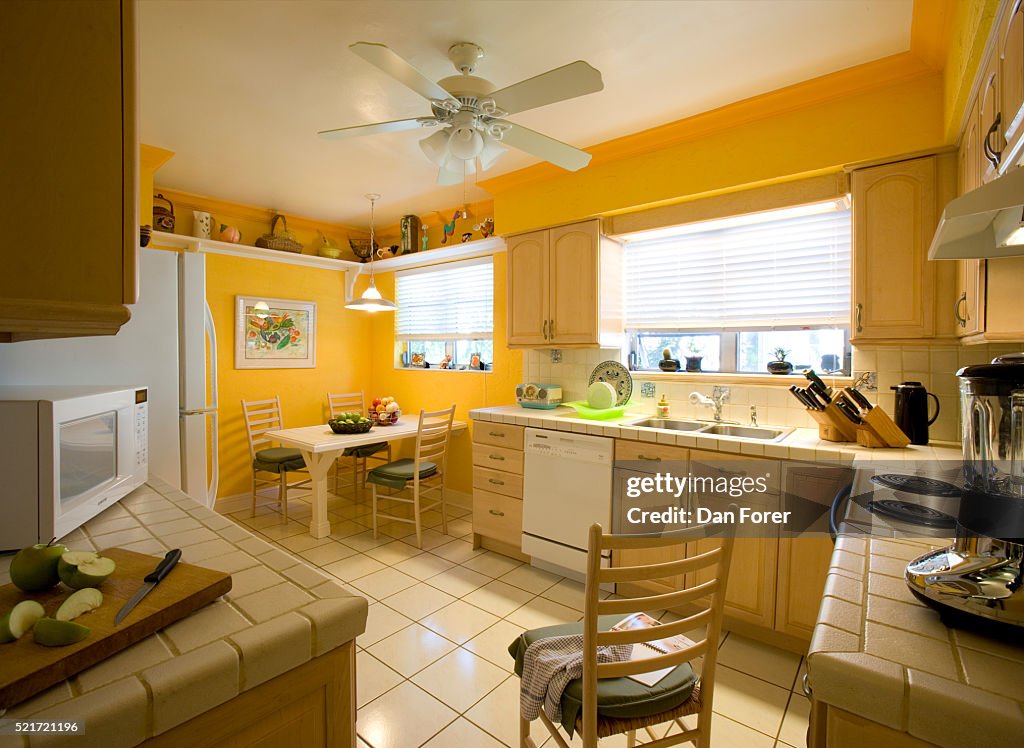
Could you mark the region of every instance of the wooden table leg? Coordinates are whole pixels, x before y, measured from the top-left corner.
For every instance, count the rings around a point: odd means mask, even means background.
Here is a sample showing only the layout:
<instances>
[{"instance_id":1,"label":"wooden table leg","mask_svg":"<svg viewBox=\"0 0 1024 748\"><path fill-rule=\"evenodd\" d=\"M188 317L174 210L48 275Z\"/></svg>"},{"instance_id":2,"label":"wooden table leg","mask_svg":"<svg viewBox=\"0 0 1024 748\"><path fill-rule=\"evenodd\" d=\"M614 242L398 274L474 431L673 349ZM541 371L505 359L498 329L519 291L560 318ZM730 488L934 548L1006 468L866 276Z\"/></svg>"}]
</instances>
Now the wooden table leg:
<instances>
[{"instance_id":1,"label":"wooden table leg","mask_svg":"<svg viewBox=\"0 0 1024 748\"><path fill-rule=\"evenodd\" d=\"M301 453L311 477L312 493L312 515L310 525L310 535L315 538L322 538L328 536L331 531L330 521L327 515L327 476L337 454L333 453L313 453L303 450Z\"/></svg>"}]
</instances>

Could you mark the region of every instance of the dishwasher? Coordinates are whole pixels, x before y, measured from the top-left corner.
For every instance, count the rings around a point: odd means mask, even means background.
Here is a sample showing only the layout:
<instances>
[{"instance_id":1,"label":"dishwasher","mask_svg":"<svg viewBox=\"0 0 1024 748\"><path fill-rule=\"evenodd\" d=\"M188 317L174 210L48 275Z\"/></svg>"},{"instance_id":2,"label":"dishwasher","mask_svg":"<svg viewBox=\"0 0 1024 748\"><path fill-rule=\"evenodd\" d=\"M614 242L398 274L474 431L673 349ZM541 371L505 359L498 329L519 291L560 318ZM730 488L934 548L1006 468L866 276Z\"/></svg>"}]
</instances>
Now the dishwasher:
<instances>
[{"instance_id":1,"label":"dishwasher","mask_svg":"<svg viewBox=\"0 0 1024 748\"><path fill-rule=\"evenodd\" d=\"M525 451L522 550L531 557L534 566L580 579L585 575L589 527L596 522L610 532L612 509L613 438L531 428L525 429Z\"/></svg>"}]
</instances>

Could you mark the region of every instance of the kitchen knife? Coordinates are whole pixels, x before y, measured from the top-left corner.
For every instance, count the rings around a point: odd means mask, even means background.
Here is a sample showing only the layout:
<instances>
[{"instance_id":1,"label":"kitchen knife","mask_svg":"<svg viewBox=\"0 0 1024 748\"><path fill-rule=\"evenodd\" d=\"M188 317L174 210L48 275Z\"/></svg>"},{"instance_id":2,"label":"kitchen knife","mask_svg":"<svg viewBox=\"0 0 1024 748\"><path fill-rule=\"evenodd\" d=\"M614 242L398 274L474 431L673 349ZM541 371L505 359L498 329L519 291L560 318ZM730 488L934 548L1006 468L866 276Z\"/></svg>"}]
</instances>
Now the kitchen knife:
<instances>
[{"instance_id":1,"label":"kitchen knife","mask_svg":"<svg viewBox=\"0 0 1024 748\"><path fill-rule=\"evenodd\" d=\"M831 401L827 397L823 397L815 388L813 383L806 389L802 391L815 403L818 410L825 410Z\"/></svg>"},{"instance_id":2,"label":"kitchen knife","mask_svg":"<svg viewBox=\"0 0 1024 748\"><path fill-rule=\"evenodd\" d=\"M837 408L853 423L856 425L862 425L862 420L848 400L838 399L837 398L836 403Z\"/></svg>"},{"instance_id":3,"label":"kitchen knife","mask_svg":"<svg viewBox=\"0 0 1024 748\"><path fill-rule=\"evenodd\" d=\"M804 371L805 377L810 381L818 385L819 388L826 394L830 394L830 390L821 378L817 375L813 369L808 369Z\"/></svg>"},{"instance_id":4,"label":"kitchen knife","mask_svg":"<svg viewBox=\"0 0 1024 748\"><path fill-rule=\"evenodd\" d=\"M119 625L147 594L168 575L181 558L182 553L180 549L175 549L168 552L153 571L144 578L144 582L140 587L118 612L115 617L114 624Z\"/></svg>"},{"instance_id":5,"label":"kitchen knife","mask_svg":"<svg viewBox=\"0 0 1024 748\"><path fill-rule=\"evenodd\" d=\"M813 410L818 410L820 409L815 402L808 398L802 389L795 385L791 385L789 388L790 391L804 406Z\"/></svg>"},{"instance_id":6,"label":"kitchen knife","mask_svg":"<svg viewBox=\"0 0 1024 748\"><path fill-rule=\"evenodd\" d=\"M866 397L855 388L848 388L844 390L846 394L852 398L854 402L858 404L864 411L870 411L874 406Z\"/></svg>"},{"instance_id":7,"label":"kitchen knife","mask_svg":"<svg viewBox=\"0 0 1024 748\"><path fill-rule=\"evenodd\" d=\"M823 399L826 403L830 403L833 400L831 391L826 387L820 384L819 381L810 380L807 389Z\"/></svg>"}]
</instances>

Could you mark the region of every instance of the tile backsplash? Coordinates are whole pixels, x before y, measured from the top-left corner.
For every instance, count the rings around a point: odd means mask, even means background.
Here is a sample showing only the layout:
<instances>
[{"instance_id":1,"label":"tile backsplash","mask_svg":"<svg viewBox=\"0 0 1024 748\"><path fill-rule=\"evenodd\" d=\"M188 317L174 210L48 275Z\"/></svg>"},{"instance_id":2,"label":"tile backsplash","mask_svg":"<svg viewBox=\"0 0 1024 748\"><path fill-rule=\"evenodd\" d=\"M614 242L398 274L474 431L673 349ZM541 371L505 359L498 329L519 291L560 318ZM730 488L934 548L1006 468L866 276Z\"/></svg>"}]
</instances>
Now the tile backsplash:
<instances>
[{"instance_id":1,"label":"tile backsplash","mask_svg":"<svg viewBox=\"0 0 1024 748\"><path fill-rule=\"evenodd\" d=\"M980 345L976 346L910 344L898 347L861 345L854 349L853 362L855 371L877 371L878 391L863 394L880 405L891 415L894 407L894 394L889 387L904 381L918 381L939 398L940 414L930 429L931 439L938 441L958 442L960 438L958 384L955 373L962 366L987 362L997 355L1021 350L1021 344ZM560 361L556 362L548 350L526 351L524 355L524 381L558 384L562 386L565 401L585 399L589 376L598 363L608 360L624 361L623 351L615 348L562 350ZM723 419L749 423L751 406L755 406L759 424L814 428L816 424L785 387L768 385L746 385L729 383L730 399L723 409ZM689 396L694 391L710 397L714 382L656 380L634 371L636 412L654 412L655 401L664 393L670 400L672 416L684 418L710 418L710 409L690 403ZM654 384L657 398L641 397L641 387L644 382Z\"/></svg>"}]
</instances>

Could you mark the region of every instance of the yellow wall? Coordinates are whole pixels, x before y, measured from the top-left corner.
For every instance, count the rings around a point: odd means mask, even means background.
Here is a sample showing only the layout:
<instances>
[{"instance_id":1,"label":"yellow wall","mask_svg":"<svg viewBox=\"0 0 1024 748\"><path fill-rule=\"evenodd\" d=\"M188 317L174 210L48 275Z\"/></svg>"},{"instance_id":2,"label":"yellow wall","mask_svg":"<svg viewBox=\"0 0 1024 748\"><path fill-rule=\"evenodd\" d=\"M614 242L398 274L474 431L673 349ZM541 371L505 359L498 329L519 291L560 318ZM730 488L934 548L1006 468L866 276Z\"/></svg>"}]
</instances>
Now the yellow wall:
<instances>
[{"instance_id":1,"label":"yellow wall","mask_svg":"<svg viewBox=\"0 0 1024 748\"><path fill-rule=\"evenodd\" d=\"M948 43L944 79L944 124L947 142L954 142L959 138L960 128L971 90L999 4L999 0L959 0L954 3L950 35Z\"/></svg>"}]
</instances>

